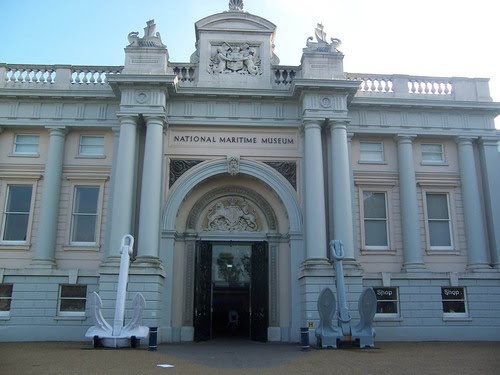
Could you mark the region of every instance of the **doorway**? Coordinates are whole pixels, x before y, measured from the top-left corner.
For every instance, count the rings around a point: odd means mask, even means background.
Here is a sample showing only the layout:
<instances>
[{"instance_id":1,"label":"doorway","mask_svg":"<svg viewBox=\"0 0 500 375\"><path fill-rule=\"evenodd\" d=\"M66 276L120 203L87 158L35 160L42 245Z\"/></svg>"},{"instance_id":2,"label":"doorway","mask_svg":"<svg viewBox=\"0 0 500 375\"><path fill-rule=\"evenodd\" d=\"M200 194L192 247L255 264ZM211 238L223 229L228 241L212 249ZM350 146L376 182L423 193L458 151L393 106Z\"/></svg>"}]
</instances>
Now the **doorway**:
<instances>
[{"instance_id":1,"label":"doorway","mask_svg":"<svg viewBox=\"0 0 500 375\"><path fill-rule=\"evenodd\" d=\"M203 341L218 338L246 338L258 341L267 341L268 313L268 259L267 242L216 242L198 241L196 248L194 315L194 341Z\"/></svg>"}]
</instances>

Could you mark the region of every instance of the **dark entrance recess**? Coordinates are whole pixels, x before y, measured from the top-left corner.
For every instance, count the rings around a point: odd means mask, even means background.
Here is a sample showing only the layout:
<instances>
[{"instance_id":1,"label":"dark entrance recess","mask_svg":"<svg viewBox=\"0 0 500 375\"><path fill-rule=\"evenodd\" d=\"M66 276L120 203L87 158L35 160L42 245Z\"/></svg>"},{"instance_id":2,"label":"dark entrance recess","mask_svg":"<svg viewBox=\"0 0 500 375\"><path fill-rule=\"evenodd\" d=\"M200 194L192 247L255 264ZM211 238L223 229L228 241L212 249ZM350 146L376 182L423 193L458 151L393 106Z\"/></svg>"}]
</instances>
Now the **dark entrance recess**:
<instances>
[{"instance_id":1,"label":"dark entrance recess","mask_svg":"<svg viewBox=\"0 0 500 375\"><path fill-rule=\"evenodd\" d=\"M199 241L196 250L194 316L194 341L203 341L223 337L249 338L256 341L267 341L268 313L268 249L267 242L243 243L235 242L227 243Z\"/></svg>"}]
</instances>

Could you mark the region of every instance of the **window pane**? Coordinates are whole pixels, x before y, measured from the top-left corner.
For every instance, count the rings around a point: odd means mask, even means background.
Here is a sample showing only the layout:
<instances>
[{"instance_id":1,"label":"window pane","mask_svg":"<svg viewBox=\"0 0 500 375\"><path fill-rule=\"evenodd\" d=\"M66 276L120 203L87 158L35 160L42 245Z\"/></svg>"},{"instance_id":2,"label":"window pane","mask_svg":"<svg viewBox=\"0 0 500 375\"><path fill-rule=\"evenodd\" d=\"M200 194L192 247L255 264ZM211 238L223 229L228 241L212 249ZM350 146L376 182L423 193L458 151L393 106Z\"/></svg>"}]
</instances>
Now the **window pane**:
<instances>
[{"instance_id":1,"label":"window pane","mask_svg":"<svg viewBox=\"0 0 500 375\"><path fill-rule=\"evenodd\" d=\"M382 143L371 143L361 142L360 145L360 159L364 161L383 161L383 148Z\"/></svg>"},{"instance_id":2,"label":"window pane","mask_svg":"<svg viewBox=\"0 0 500 375\"><path fill-rule=\"evenodd\" d=\"M449 221L429 221L428 226L429 226L430 244L432 246L451 246L451 241L449 225Z\"/></svg>"},{"instance_id":3,"label":"window pane","mask_svg":"<svg viewBox=\"0 0 500 375\"><path fill-rule=\"evenodd\" d=\"M421 147L422 155L422 159L425 161L442 161L444 160L443 155L443 148L441 144L422 144Z\"/></svg>"},{"instance_id":4,"label":"window pane","mask_svg":"<svg viewBox=\"0 0 500 375\"><path fill-rule=\"evenodd\" d=\"M31 204L32 186L9 186L8 199L7 198L6 212L18 212L29 213Z\"/></svg>"},{"instance_id":5,"label":"window pane","mask_svg":"<svg viewBox=\"0 0 500 375\"><path fill-rule=\"evenodd\" d=\"M85 311L85 300L64 299L60 301L60 311L67 312L81 312Z\"/></svg>"},{"instance_id":6,"label":"window pane","mask_svg":"<svg viewBox=\"0 0 500 375\"><path fill-rule=\"evenodd\" d=\"M447 220L449 217L448 213L448 209L447 194L426 194L427 204L427 214L429 219L443 219Z\"/></svg>"},{"instance_id":7,"label":"window pane","mask_svg":"<svg viewBox=\"0 0 500 375\"><path fill-rule=\"evenodd\" d=\"M8 299L0 299L0 311L10 311L11 305L11 300L10 298Z\"/></svg>"},{"instance_id":8,"label":"window pane","mask_svg":"<svg viewBox=\"0 0 500 375\"><path fill-rule=\"evenodd\" d=\"M465 307L465 302L463 301L444 301L442 302L443 306L443 312L446 313L464 313L466 312Z\"/></svg>"},{"instance_id":9,"label":"window pane","mask_svg":"<svg viewBox=\"0 0 500 375\"><path fill-rule=\"evenodd\" d=\"M80 155L104 155L104 136L81 136L80 141Z\"/></svg>"},{"instance_id":10,"label":"window pane","mask_svg":"<svg viewBox=\"0 0 500 375\"><path fill-rule=\"evenodd\" d=\"M385 193L363 192L364 210L364 214L365 218L381 218L386 219L386 214Z\"/></svg>"},{"instance_id":11,"label":"window pane","mask_svg":"<svg viewBox=\"0 0 500 375\"><path fill-rule=\"evenodd\" d=\"M0 297L6 297L10 298L12 295L12 284L0 284Z\"/></svg>"},{"instance_id":12,"label":"window pane","mask_svg":"<svg viewBox=\"0 0 500 375\"><path fill-rule=\"evenodd\" d=\"M379 221L365 220L365 242L366 246L388 246L386 225L386 221Z\"/></svg>"},{"instance_id":13,"label":"window pane","mask_svg":"<svg viewBox=\"0 0 500 375\"><path fill-rule=\"evenodd\" d=\"M89 216L75 215L73 221L73 225L72 242L95 242L96 216L93 215Z\"/></svg>"},{"instance_id":14,"label":"window pane","mask_svg":"<svg viewBox=\"0 0 500 375\"><path fill-rule=\"evenodd\" d=\"M61 288L61 297L63 298L67 297L80 298L85 298L86 296L86 292L87 286L85 285L62 285Z\"/></svg>"},{"instance_id":15,"label":"window pane","mask_svg":"<svg viewBox=\"0 0 500 375\"><path fill-rule=\"evenodd\" d=\"M378 301L377 304L377 313L390 314L397 314L398 312L397 306L397 302L395 301Z\"/></svg>"},{"instance_id":16,"label":"window pane","mask_svg":"<svg viewBox=\"0 0 500 375\"><path fill-rule=\"evenodd\" d=\"M38 135L16 135L15 140L15 147L14 152L17 153L37 153L38 149L39 137Z\"/></svg>"},{"instance_id":17,"label":"window pane","mask_svg":"<svg viewBox=\"0 0 500 375\"><path fill-rule=\"evenodd\" d=\"M91 186L85 187L79 186L81 187L76 187L75 196L75 203L74 212L78 213L97 214L97 207L99 191L99 187Z\"/></svg>"},{"instance_id":18,"label":"window pane","mask_svg":"<svg viewBox=\"0 0 500 375\"><path fill-rule=\"evenodd\" d=\"M5 222L3 240L10 241L25 241L27 236L27 231L29 218L29 214L7 214L5 218Z\"/></svg>"}]
</instances>

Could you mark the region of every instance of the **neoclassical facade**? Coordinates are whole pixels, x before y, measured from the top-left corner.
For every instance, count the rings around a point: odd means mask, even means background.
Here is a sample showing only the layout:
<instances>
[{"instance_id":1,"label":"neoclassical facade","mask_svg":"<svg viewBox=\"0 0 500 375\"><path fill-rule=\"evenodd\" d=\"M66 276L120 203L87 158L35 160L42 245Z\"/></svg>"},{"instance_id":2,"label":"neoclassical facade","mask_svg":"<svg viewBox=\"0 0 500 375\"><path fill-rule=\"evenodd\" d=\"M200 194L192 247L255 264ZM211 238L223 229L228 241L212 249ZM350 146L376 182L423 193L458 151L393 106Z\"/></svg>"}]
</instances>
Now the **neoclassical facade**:
<instances>
[{"instance_id":1,"label":"neoclassical facade","mask_svg":"<svg viewBox=\"0 0 500 375\"><path fill-rule=\"evenodd\" d=\"M345 73L339 39L327 39L322 25L317 25L315 38L307 39L299 66L282 66L274 52L275 24L244 11L240 2L231 2L230 10L206 17L195 23L196 47L189 62L173 63L153 21L148 21L143 33L129 33L124 66L45 66L0 64L0 339L6 341L37 340L83 340L85 332L91 325L89 295L96 290L102 298L104 317L112 321L122 237L128 233L136 238L128 285L127 311L135 292L142 292L147 302L142 325L157 327L160 342L209 340L227 336L264 341L299 342L300 327L310 327L311 340L319 321L316 302L323 287L336 285L328 247L329 240L342 240L345 251L344 267L348 307L356 320L358 296L364 288L373 288L377 297L376 340L500 340L500 135L493 124L500 105L491 100L487 79Z\"/></svg>"}]
</instances>

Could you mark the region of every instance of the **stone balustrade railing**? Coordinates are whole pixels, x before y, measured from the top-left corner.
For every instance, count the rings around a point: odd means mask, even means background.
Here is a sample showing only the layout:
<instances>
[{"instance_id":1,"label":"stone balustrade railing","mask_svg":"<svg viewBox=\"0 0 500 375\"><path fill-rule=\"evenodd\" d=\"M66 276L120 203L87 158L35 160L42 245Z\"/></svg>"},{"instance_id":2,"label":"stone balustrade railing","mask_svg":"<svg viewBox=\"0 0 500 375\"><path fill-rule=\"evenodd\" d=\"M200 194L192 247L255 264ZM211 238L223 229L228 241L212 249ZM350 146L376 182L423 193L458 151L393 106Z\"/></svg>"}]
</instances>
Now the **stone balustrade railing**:
<instances>
[{"instance_id":1,"label":"stone balustrade railing","mask_svg":"<svg viewBox=\"0 0 500 375\"><path fill-rule=\"evenodd\" d=\"M361 81L356 97L375 97L436 100L467 101L492 101L489 91L488 79L480 78L446 77L413 76L405 75L388 75L356 73L346 73L346 79ZM123 68L122 66L84 66L62 65L39 65L7 64L0 64L0 87L17 87L78 86L100 86L107 85L107 76L114 74L120 74ZM273 66L271 73L273 87L285 89L289 87L295 77L300 77L300 66ZM170 68L177 76L180 85L195 86L197 64L183 63L169 63Z\"/></svg>"},{"instance_id":2,"label":"stone balustrade railing","mask_svg":"<svg viewBox=\"0 0 500 375\"><path fill-rule=\"evenodd\" d=\"M278 66L273 69L274 84L280 86L285 86L290 85L293 80L301 68L297 66Z\"/></svg>"},{"instance_id":3,"label":"stone balustrade railing","mask_svg":"<svg viewBox=\"0 0 500 375\"><path fill-rule=\"evenodd\" d=\"M32 86L57 85L66 85L70 84L77 85L101 85L106 84L106 76L112 74L119 74L123 68L122 66L83 66L61 65L36 65L38 66L19 64L0 64L0 84L22 85L24 87L28 85Z\"/></svg>"},{"instance_id":4,"label":"stone balustrade railing","mask_svg":"<svg viewBox=\"0 0 500 375\"><path fill-rule=\"evenodd\" d=\"M356 96L395 97L393 98L429 99L465 101L491 101L488 83L488 79L480 78L448 77L440 77L397 75L363 74L357 73L346 73L347 80L356 80L360 81L360 88Z\"/></svg>"}]
</instances>

